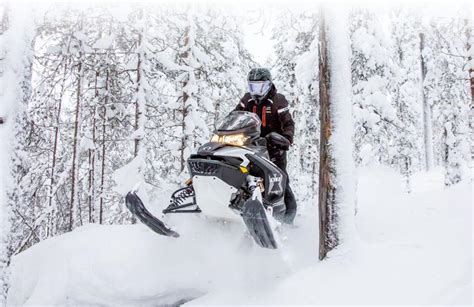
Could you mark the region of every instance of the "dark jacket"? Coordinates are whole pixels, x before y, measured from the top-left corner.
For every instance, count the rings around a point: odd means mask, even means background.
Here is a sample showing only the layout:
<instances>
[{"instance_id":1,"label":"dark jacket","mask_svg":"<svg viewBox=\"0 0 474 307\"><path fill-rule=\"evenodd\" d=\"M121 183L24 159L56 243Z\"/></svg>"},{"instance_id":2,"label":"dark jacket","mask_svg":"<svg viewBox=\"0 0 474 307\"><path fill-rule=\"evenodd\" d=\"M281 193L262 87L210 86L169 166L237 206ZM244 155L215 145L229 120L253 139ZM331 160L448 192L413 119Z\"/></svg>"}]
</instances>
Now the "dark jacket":
<instances>
[{"instance_id":1,"label":"dark jacket","mask_svg":"<svg viewBox=\"0 0 474 307\"><path fill-rule=\"evenodd\" d=\"M250 94L246 93L241 99L235 110L247 111L256 113L262 121L261 136L263 137L272 132L276 132L284 136L293 144L294 130L294 123L289 108L288 102L284 95L277 93L275 86L273 84L272 87L268 94L263 98L260 104L257 104L255 100L253 100Z\"/></svg>"}]
</instances>

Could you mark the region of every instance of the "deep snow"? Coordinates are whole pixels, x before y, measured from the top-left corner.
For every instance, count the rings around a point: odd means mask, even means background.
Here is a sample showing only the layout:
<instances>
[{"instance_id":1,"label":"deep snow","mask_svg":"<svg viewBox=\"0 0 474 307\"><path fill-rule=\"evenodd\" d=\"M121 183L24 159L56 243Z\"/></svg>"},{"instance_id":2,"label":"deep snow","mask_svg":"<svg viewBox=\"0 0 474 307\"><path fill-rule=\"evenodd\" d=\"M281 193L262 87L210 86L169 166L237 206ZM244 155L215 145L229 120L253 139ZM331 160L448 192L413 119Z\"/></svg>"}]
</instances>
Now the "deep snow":
<instances>
[{"instance_id":1,"label":"deep snow","mask_svg":"<svg viewBox=\"0 0 474 307\"><path fill-rule=\"evenodd\" d=\"M472 304L472 185L467 182L445 189L442 184L442 174L440 169L430 173L420 173L413 175L413 193L403 194L403 180L390 169L379 167L359 170L355 244L351 251L334 253L324 262L317 261L317 241L318 233L316 208L306 204L298 218L298 227L286 230L285 248L275 251L259 249L244 238L240 226L236 224L208 223L205 219L178 217L182 220L174 224L182 234L179 240L157 236L142 225L107 226L93 225L84 226L70 233L44 241L13 258L11 281L8 303L13 306L26 304L59 305L137 305L141 306L184 303L201 305L216 304Z\"/></svg>"}]
</instances>

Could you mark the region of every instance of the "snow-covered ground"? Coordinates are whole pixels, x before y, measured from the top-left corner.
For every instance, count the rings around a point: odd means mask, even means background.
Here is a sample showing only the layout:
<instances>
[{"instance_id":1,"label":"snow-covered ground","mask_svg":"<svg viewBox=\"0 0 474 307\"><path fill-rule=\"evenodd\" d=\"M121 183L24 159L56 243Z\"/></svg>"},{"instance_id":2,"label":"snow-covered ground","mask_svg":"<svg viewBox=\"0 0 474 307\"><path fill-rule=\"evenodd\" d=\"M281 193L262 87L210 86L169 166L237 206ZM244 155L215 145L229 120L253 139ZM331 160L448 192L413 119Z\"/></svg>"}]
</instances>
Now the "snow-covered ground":
<instances>
[{"instance_id":1,"label":"snow-covered ground","mask_svg":"<svg viewBox=\"0 0 474 307\"><path fill-rule=\"evenodd\" d=\"M413 181L413 191L410 195L403 192L403 183L399 176L387 168L378 167L359 171L356 245L351 251L336 254L321 263L317 259L317 240L318 232L316 208L307 204L298 219L298 228L286 229L285 247L277 251L263 250L255 247L245 239L239 226L212 222L195 217L179 222L172 220L182 235L179 240L157 236L142 225L116 226L87 225L62 236L46 240L13 258L9 305L130 305L151 306L182 303L202 305L215 304L458 304L472 305L472 185L468 182L444 189L441 171L415 174Z\"/></svg>"}]
</instances>

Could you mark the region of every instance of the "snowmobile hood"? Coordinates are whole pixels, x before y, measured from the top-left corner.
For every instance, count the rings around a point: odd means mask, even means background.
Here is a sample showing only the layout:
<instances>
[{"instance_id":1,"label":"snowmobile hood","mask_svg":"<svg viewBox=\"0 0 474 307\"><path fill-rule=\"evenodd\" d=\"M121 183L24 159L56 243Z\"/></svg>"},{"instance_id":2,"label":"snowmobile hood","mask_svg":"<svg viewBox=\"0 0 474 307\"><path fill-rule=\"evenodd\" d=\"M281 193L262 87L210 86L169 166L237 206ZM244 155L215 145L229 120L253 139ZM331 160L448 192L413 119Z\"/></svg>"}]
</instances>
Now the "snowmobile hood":
<instances>
[{"instance_id":1,"label":"snowmobile hood","mask_svg":"<svg viewBox=\"0 0 474 307\"><path fill-rule=\"evenodd\" d=\"M225 146L227 146L226 144L217 142L208 142L210 143L206 143L199 147L198 151L197 152L198 155L208 155L212 154L217 150Z\"/></svg>"}]
</instances>

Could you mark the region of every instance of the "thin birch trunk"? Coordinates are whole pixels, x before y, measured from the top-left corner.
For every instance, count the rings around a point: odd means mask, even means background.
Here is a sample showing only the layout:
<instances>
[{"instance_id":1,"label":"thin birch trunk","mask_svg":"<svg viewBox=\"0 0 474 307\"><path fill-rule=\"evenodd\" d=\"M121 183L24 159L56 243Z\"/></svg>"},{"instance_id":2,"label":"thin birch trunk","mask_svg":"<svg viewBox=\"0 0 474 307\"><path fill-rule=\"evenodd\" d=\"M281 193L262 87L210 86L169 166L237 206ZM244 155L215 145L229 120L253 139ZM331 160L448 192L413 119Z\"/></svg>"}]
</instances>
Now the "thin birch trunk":
<instances>
[{"instance_id":1,"label":"thin birch trunk","mask_svg":"<svg viewBox=\"0 0 474 307\"><path fill-rule=\"evenodd\" d=\"M434 164L433 157L433 147L432 124L432 113L431 106L427 100L425 92L424 84L427 70L423 54L423 52L425 41L425 37L423 33L419 33L420 41L420 54L421 76L421 87L423 110L424 136L425 162L425 170L428 171L432 169Z\"/></svg>"}]
</instances>

